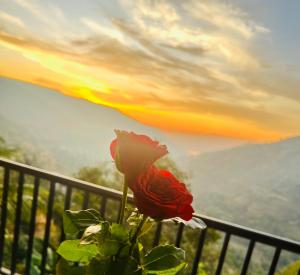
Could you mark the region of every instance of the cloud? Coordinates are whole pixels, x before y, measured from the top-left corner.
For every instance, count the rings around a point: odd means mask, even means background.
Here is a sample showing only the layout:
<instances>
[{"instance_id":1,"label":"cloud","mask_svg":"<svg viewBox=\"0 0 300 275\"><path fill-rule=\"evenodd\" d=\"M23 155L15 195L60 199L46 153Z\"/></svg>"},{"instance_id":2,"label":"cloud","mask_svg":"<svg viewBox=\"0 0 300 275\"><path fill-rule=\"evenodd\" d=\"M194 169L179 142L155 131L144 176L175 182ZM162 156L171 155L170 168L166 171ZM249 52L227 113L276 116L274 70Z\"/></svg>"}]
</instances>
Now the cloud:
<instances>
[{"instance_id":1,"label":"cloud","mask_svg":"<svg viewBox=\"0 0 300 275\"><path fill-rule=\"evenodd\" d=\"M138 10L141 16L154 20L162 20L169 23L175 22L179 21L180 17L176 10L176 8L166 1L149 1L137 0L139 1L135 1L134 5ZM130 1L124 1L125 4L130 5Z\"/></svg>"},{"instance_id":2,"label":"cloud","mask_svg":"<svg viewBox=\"0 0 300 275\"><path fill-rule=\"evenodd\" d=\"M163 1L133 1L127 0L122 2L134 24L136 30L158 43L171 47L175 47L181 49L198 48L208 52L205 60L207 64L227 64L231 66L255 68L260 67L262 63L259 57L251 51L251 40L254 36L267 32L266 28L249 19L248 16L237 7L220 1L187 1L181 2ZM168 12L165 11L170 9L173 20L169 20ZM163 3L163 8L158 4Z\"/></svg>"},{"instance_id":3,"label":"cloud","mask_svg":"<svg viewBox=\"0 0 300 275\"><path fill-rule=\"evenodd\" d=\"M104 24L100 24L91 18L83 17L80 20L83 24L93 32L97 34L103 35L109 37L116 39L121 42L124 43L124 38L122 34L118 30L114 29L111 27L105 26Z\"/></svg>"},{"instance_id":4,"label":"cloud","mask_svg":"<svg viewBox=\"0 0 300 275\"><path fill-rule=\"evenodd\" d=\"M37 6L34 1L22 0L13 0L16 4L25 9L34 15L39 18L41 18L41 15L40 10Z\"/></svg>"},{"instance_id":5,"label":"cloud","mask_svg":"<svg viewBox=\"0 0 300 275\"><path fill-rule=\"evenodd\" d=\"M12 15L4 12L0 10L0 20L1 20L10 25L11 24L12 24L18 27L23 28L25 27L25 25L23 21L19 18Z\"/></svg>"},{"instance_id":6,"label":"cloud","mask_svg":"<svg viewBox=\"0 0 300 275\"><path fill-rule=\"evenodd\" d=\"M42 68L43 73L33 72L31 81L49 87L58 89L70 95L84 98L94 102L119 109L124 113L145 123L172 130L199 133L209 133L254 138L267 138L289 134L294 131L295 125L300 124L300 99L297 90L299 83L298 79L266 66L261 60L264 53L255 51L253 47L261 35L269 33L266 28L252 19L238 7L219 1L135 1L123 0L122 5L126 14L122 18L111 16L95 20L90 14L77 19L78 28L84 28L85 32L75 33L70 37L65 11L54 8L47 10L48 5L22 0L14 0L48 26L49 21L43 21L40 17L57 18L56 26L47 28L47 34L36 37L33 33L17 34L8 28L0 30L0 45L20 54L25 59ZM60 39L49 39L48 34L56 34L55 28L60 28ZM177 119L187 122L176 123ZM285 103L279 107L279 102ZM49 76L44 74L49 71Z\"/></svg>"},{"instance_id":7,"label":"cloud","mask_svg":"<svg viewBox=\"0 0 300 275\"><path fill-rule=\"evenodd\" d=\"M63 11L57 6L52 3L42 2L34 0L33 1L27 0L12 0L14 3L33 15L36 20L45 24L44 29L47 28L46 34L48 34L57 39L60 39L60 37L65 35L62 29L62 25L66 30L69 24L65 16Z\"/></svg>"},{"instance_id":8,"label":"cloud","mask_svg":"<svg viewBox=\"0 0 300 275\"><path fill-rule=\"evenodd\" d=\"M271 31L263 26L251 20L247 14L237 6L234 5L228 2L212 0L207 0L199 1L193 0L191 1L187 1L184 5L184 7L188 12L191 15L195 18L205 21L215 26L223 31L231 30L239 34L248 39L253 37L256 33L267 33Z\"/></svg>"},{"instance_id":9,"label":"cloud","mask_svg":"<svg viewBox=\"0 0 300 275\"><path fill-rule=\"evenodd\" d=\"M42 40L43 39L39 39L25 35L22 36L11 33L3 28L0 27L0 42L4 43L9 45L16 46L20 49L24 48L25 49L32 49L32 50L36 49L53 54L68 54L68 51L66 50L62 47L60 47L56 44L52 44L51 42Z\"/></svg>"}]
</instances>

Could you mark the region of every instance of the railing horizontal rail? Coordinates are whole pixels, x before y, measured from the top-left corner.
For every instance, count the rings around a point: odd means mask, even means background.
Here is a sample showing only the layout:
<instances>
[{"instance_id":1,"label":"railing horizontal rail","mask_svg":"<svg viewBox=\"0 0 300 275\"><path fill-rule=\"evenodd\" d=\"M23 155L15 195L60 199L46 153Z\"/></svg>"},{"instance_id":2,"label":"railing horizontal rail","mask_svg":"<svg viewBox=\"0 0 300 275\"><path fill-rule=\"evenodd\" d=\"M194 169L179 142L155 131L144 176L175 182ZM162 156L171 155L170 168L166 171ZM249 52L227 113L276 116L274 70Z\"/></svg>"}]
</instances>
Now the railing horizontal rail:
<instances>
[{"instance_id":1,"label":"railing horizontal rail","mask_svg":"<svg viewBox=\"0 0 300 275\"><path fill-rule=\"evenodd\" d=\"M104 218L109 210L109 201L110 199L120 202L122 197L122 193L113 189L54 173L2 158L0 158L0 167L4 168L4 174L2 185L3 186L2 195L0 203L1 207L0 228L0 274L10 274L10 272L16 270L17 258L16 259L19 237L20 216L22 211L22 199L23 193L24 177L28 175L33 176L34 180L32 186L34 187L32 197L31 215L29 224L28 237L28 252L32 253L35 228L36 214L38 206L39 187L42 180L49 180L49 187L47 201L47 209L44 236L41 254L42 258L41 267L41 275L46 272L47 249L50 241L52 216L56 192L56 186L60 185L64 186L65 190L63 202L63 208L68 210L71 206L73 189L77 189L83 192L83 199L80 207L85 208L89 205L91 194L97 194L101 198L101 202L98 208ZM274 257L270 260L269 275L274 274L282 250L300 254L300 242L277 236L243 226L221 220L203 215L195 214L194 218L199 218L205 222L208 229L212 229L224 232L225 235L218 262L215 274L221 274L227 251L231 237L237 236L249 240L248 247L244 260L241 274L246 274L250 263L252 255L257 243L268 245L274 247ZM12 259L10 270L6 267L2 266L3 256L3 244L5 240L5 230L7 215L8 192L10 179L10 170L19 172L18 191L15 223L14 228L14 248L11 259ZM198 234L191 274L197 274L202 253L205 248L206 236L208 233L207 228ZM164 223L159 222L153 235L153 245L159 244L163 231ZM180 247L184 231L184 224L179 224L174 244L178 247ZM25 274L30 274L30 267L32 259L31 255L26 255ZM133 204L133 197L129 194L128 201ZM62 231L60 235L60 240L64 239L64 235Z\"/></svg>"},{"instance_id":2,"label":"railing horizontal rail","mask_svg":"<svg viewBox=\"0 0 300 275\"><path fill-rule=\"evenodd\" d=\"M120 200L122 196L122 192L109 188L101 186L91 183L70 177L64 176L57 173L48 172L48 171L23 164L2 158L0 158L0 166L2 166L10 169L19 171L25 174L30 175L41 178L75 188L81 189L93 193L100 194L109 198ZM130 195L128 195L128 201L133 203L133 197Z\"/></svg>"},{"instance_id":3,"label":"railing horizontal rail","mask_svg":"<svg viewBox=\"0 0 300 275\"><path fill-rule=\"evenodd\" d=\"M233 235L241 237L248 239L255 239L255 241L268 245L277 247L278 246L285 250L296 253L300 253L300 242L295 241L290 239L284 238L274 235L260 231L256 230L243 226L228 222L214 218L203 215L197 215L197 214L193 216L200 218L205 222L208 227L218 230L231 233Z\"/></svg>"}]
</instances>

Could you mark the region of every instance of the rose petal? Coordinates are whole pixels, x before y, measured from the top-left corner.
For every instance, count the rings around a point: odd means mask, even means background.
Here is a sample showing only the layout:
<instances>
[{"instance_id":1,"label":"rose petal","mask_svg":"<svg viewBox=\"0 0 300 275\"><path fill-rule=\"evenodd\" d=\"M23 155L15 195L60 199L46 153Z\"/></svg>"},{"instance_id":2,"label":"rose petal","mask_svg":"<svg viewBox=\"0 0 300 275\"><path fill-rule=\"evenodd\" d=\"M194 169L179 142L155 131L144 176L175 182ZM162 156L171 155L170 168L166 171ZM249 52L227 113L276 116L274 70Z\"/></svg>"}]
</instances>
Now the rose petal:
<instances>
[{"instance_id":1,"label":"rose petal","mask_svg":"<svg viewBox=\"0 0 300 275\"><path fill-rule=\"evenodd\" d=\"M116 156L116 153L118 144L118 140L116 139L115 139L111 142L110 147L110 152L113 159L115 160Z\"/></svg>"}]
</instances>

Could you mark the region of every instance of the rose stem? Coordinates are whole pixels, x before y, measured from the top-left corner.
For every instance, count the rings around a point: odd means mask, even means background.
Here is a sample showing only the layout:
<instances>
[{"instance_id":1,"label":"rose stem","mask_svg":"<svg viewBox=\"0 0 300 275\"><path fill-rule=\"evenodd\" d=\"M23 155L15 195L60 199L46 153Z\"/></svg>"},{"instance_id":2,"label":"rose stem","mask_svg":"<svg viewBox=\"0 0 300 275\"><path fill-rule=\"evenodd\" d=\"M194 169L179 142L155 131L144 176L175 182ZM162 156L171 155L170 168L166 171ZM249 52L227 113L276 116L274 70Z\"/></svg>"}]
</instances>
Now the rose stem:
<instances>
[{"instance_id":1,"label":"rose stem","mask_svg":"<svg viewBox=\"0 0 300 275\"><path fill-rule=\"evenodd\" d=\"M126 178L126 176L124 176L123 187L123 192L121 204L121 210L118 221L118 224L122 224L123 222L125 210L126 205L127 201L128 186Z\"/></svg>"},{"instance_id":2,"label":"rose stem","mask_svg":"<svg viewBox=\"0 0 300 275\"><path fill-rule=\"evenodd\" d=\"M148 217L144 215L142 215L142 219L139 224L134 235L131 240L131 244L132 243L130 248L129 255L131 255L133 251L134 246L137 240L139 234L142 228Z\"/></svg>"}]
</instances>

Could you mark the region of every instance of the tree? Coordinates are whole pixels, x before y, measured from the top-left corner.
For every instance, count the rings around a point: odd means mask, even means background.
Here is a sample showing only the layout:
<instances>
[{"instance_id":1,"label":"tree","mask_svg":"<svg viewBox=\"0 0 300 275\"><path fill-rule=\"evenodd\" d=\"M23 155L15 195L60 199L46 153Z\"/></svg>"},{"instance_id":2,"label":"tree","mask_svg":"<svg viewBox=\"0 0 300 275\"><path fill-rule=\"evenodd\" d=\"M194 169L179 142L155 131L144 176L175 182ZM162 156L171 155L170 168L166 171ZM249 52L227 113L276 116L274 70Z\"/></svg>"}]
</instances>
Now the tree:
<instances>
[{"instance_id":1,"label":"tree","mask_svg":"<svg viewBox=\"0 0 300 275\"><path fill-rule=\"evenodd\" d=\"M296 261L283 268L277 273L275 274L280 275L295 275L300 274L300 260L299 260L297 261Z\"/></svg>"}]
</instances>

